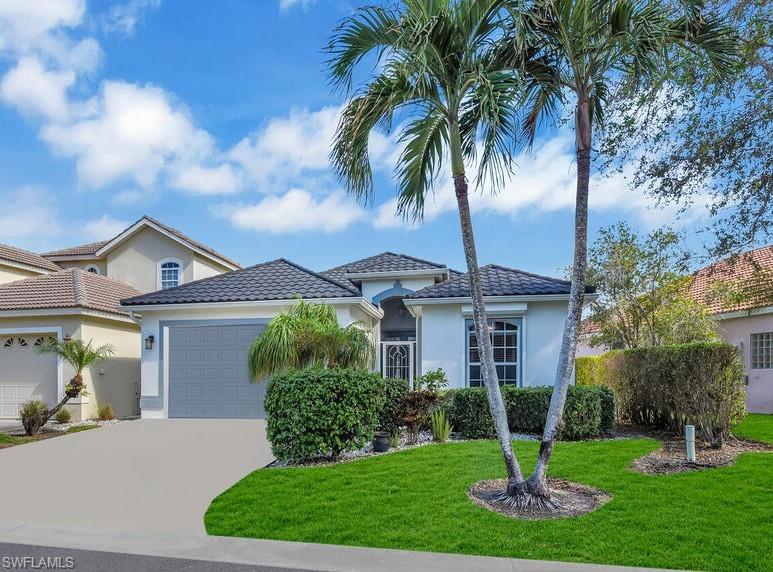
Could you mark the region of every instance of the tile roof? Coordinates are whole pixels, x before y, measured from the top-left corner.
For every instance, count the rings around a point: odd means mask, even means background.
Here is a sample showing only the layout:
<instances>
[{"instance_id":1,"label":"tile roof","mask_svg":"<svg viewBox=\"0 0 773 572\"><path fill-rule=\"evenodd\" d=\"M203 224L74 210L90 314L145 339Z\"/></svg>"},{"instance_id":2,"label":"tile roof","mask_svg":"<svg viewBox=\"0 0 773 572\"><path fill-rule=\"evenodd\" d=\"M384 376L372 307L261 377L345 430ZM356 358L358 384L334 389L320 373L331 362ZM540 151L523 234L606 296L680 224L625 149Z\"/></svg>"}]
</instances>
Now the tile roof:
<instances>
[{"instance_id":1,"label":"tile roof","mask_svg":"<svg viewBox=\"0 0 773 572\"><path fill-rule=\"evenodd\" d=\"M570 282L550 277L542 276L518 270L491 264L480 268L481 280L484 296L546 295L555 294L568 294L570 290ZM453 276L447 280L424 288L408 296L411 299L446 298L465 297L469 296L469 284L468 277L466 273ZM585 290L590 293L596 290L589 285Z\"/></svg>"},{"instance_id":2,"label":"tile roof","mask_svg":"<svg viewBox=\"0 0 773 572\"><path fill-rule=\"evenodd\" d=\"M445 265L402 254L387 251L382 253L348 263L326 270L320 273L340 281L348 280L347 275L353 273L388 272L393 272L423 270L446 270Z\"/></svg>"},{"instance_id":3,"label":"tile roof","mask_svg":"<svg viewBox=\"0 0 773 572\"><path fill-rule=\"evenodd\" d=\"M146 215L141 218L109 240L94 242L72 247L51 251L43 253L42 256L50 257L53 256L65 256L92 255L102 248L128 229L143 221L147 221L161 228L185 242L218 258L240 269L241 265L225 256L221 253L202 243L193 239L180 231L157 220Z\"/></svg>"},{"instance_id":4,"label":"tile roof","mask_svg":"<svg viewBox=\"0 0 773 572\"><path fill-rule=\"evenodd\" d=\"M720 313L746 310L773 305L773 244L738 255L734 258L729 258L703 268L694 273L689 288L689 294L696 301L708 304L710 313ZM735 295L722 295L723 291L732 291Z\"/></svg>"},{"instance_id":5,"label":"tile roof","mask_svg":"<svg viewBox=\"0 0 773 572\"><path fill-rule=\"evenodd\" d=\"M5 260L50 271L57 271L61 269L60 267L43 257L33 252L8 245L0 243L0 260Z\"/></svg>"},{"instance_id":6,"label":"tile roof","mask_svg":"<svg viewBox=\"0 0 773 572\"><path fill-rule=\"evenodd\" d=\"M121 301L124 306L136 305L176 304L218 302L277 300L287 300L297 296L304 298L324 298L357 297L362 296L358 289L350 285L322 275L287 260L283 258L192 282L173 288L162 290Z\"/></svg>"},{"instance_id":7,"label":"tile roof","mask_svg":"<svg viewBox=\"0 0 773 572\"><path fill-rule=\"evenodd\" d=\"M88 309L125 315L129 313L120 308L120 299L140 294L140 292L125 283L76 268L72 268L8 283L0 285L0 311L76 308Z\"/></svg>"}]
</instances>

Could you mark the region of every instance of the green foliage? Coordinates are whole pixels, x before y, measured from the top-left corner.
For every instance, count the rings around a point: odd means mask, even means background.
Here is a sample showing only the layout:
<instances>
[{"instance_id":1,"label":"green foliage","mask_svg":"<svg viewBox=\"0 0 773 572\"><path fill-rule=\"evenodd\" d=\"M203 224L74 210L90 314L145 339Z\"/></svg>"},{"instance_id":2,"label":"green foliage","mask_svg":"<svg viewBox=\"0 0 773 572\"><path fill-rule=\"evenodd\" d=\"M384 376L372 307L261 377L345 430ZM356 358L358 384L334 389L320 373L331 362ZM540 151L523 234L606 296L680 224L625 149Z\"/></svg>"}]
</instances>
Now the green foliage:
<instances>
[{"instance_id":1,"label":"green foliage","mask_svg":"<svg viewBox=\"0 0 773 572\"><path fill-rule=\"evenodd\" d=\"M76 371L76 377L80 376L82 372L86 367L107 359L115 353L114 347L110 344L105 344L94 347L92 339L87 342L77 339L71 339L69 340L53 340L38 349L38 353L54 353L63 360L72 366Z\"/></svg>"},{"instance_id":2,"label":"green foliage","mask_svg":"<svg viewBox=\"0 0 773 572\"><path fill-rule=\"evenodd\" d=\"M378 427L380 430L389 432L391 434L398 432L400 427L404 424L403 413L403 403L405 398L409 391L409 384L407 380L396 378L384 378L385 396L384 405L380 413Z\"/></svg>"},{"instance_id":3,"label":"green foliage","mask_svg":"<svg viewBox=\"0 0 773 572\"><path fill-rule=\"evenodd\" d=\"M414 381L414 388L417 390L426 390L434 393L438 393L447 387L448 381L447 377L443 369L439 368L416 377Z\"/></svg>"},{"instance_id":4,"label":"green foliage","mask_svg":"<svg viewBox=\"0 0 773 572\"><path fill-rule=\"evenodd\" d=\"M100 426L96 424L90 423L82 424L72 426L67 429L66 433L68 434L77 433L93 429L99 428Z\"/></svg>"},{"instance_id":5,"label":"green foliage","mask_svg":"<svg viewBox=\"0 0 773 572\"><path fill-rule=\"evenodd\" d=\"M344 327L340 327L335 310L331 305L323 303L310 303L300 299L293 307L272 319L262 334L256 337L250 347L248 361L250 374L253 380L259 381L268 376L289 369L300 369L311 367L367 368L373 363L374 346L369 334L358 324L354 323Z\"/></svg>"},{"instance_id":6,"label":"green foliage","mask_svg":"<svg viewBox=\"0 0 773 572\"><path fill-rule=\"evenodd\" d=\"M433 411L430 417L430 425L433 438L434 441L442 443L447 441L452 430L452 427L444 410L443 409Z\"/></svg>"},{"instance_id":7,"label":"green foliage","mask_svg":"<svg viewBox=\"0 0 773 572\"><path fill-rule=\"evenodd\" d=\"M588 280L596 286L599 296L589 303L593 314L590 319L601 330L591 338L591 345L629 348L654 346L716 339L716 321L709 315L707 306L691 299L688 290L691 278L687 276L690 254L680 246L680 236L668 229L655 230L645 238L640 237L625 223L621 223L601 230L589 253Z\"/></svg>"},{"instance_id":8,"label":"green foliage","mask_svg":"<svg viewBox=\"0 0 773 572\"><path fill-rule=\"evenodd\" d=\"M111 420L115 419L115 415L112 407L110 403L106 403L99 406L97 415L99 420Z\"/></svg>"},{"instance_id":9,"label":"green foliage","mask_svg":"<svg viewBox=\"0 0 773 572\"><path fill-rule=\"evenodd\" d=\"M603 374L614 391L618 415L622 420L681 433L686 424L693 424L703 438L715 445L720 445L729 434L731 428L743 418L745 410L744 368L737 348L729 344L718 342L695 343L611 352L602 359Z\"/></svg>"},{"instance_id":10,"label":"green foliage","mask_svg":"<svg viewBox=\"0 0 773 572\"><path fill-rule=\"evenodd\" d=\"M569 386L563 422L559 432L559 439L580 439L600 436L611 429L614 418L614 402L610 390L602 387L591 387ZM510 431L530 433L539 433L543 431L553 387L546 386L519 388L505 385L503 393ZM467 438L486 438L494 435L494 429L485 388L465 388L453 390L449 407L450 421L457 431Z\"/></svg>"},{"instance_id":11,"label":"green foliage","mask_svg":"<svg viewBox=\"0 0 773 572\"><path fill-rule=\"evenodd\" d=\"M302 370L288 370L278 374L269 380L264 403L267 419L267 433L274 455L278 460L300 462L322 457L336 457L344 451L360 448L372 438L385 402L385 381L377 374L358 369L326 369L313 367Z\"/></svg>"},{"instance_id":12,"label":"green foliage","mask_svg":"<svg viewBox=\"0 0 773 572\"><path fill-rule=\"evenodd\" d=\"M71 421L72 417L70 410L65 407L61 408L54 417L56 421L61 424L69 423Z\"/></svg>"},{"instance_id":13,"label":"green foliage","mask_svg":"<svg viewBox=\"0 0 773 572\"><path fill-rule=\"evenodd\" d=\"M37 433L40 428L47 420L48 409L46 404L39 400L33 400L24 403L20 408L19 413L23 426L27 435L33 435Z\"/></svg>"},{"instance_id":14,"label":"green foliage","mask_svg":"<svg viewBox=\"0 0 773 572\"><path fill-rule=\"evenodd\" d=\"M420 432L427 427L428 421L432 413L438 406L441 401L441 397L438 393L426 390L416 390L408 392L403 400L401 409L403 421L407 428L411 441L415 442Z\"/></svg>"},{"instance_id":15,"label":"green foliage","mask_svg":"<svg viewBox=\"0 0 773 572\"><path fill-rule=\"evenodd\" d=\"M773 414L750 414L745 417L743 421L732 429L732 434L737 437L765 443L773 445Z\"/></svg>"}]
</instances>

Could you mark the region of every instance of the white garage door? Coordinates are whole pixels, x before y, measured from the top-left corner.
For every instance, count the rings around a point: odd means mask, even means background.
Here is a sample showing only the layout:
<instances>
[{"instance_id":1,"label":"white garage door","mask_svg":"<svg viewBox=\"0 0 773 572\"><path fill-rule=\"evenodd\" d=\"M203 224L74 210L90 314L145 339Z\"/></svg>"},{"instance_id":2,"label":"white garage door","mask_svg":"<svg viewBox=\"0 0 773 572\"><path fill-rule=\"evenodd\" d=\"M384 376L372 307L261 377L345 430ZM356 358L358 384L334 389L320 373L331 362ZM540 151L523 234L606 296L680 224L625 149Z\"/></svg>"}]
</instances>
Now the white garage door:
<instances>
[{"instance_id":1,"label":"white garage door","mask_svg":"<svg viewBox=\"0 0 773 572\"><path fill-rule=\"evenodd\" d=\"M57 357L52 354L38 354L39 347L49 339L50 334L42 333L38 334L8 334L0 335L0 418L17 418L20 405L27 401L34 399L43 401L49 405L53 405L57 397Z\"/></svg>"},{"instance_id":2,"label":"white garage door","mask_svg":"<svg viewBox=\"0 0 773 572\"><path fill-rule=\"evenodd\" d=\"M247 360L250 343L266 326L254 325L205 325L169 327L169 417L218 418L264 418L263 401L266 383L254 384L249 379Z\"/></svg>"}]
</instances>

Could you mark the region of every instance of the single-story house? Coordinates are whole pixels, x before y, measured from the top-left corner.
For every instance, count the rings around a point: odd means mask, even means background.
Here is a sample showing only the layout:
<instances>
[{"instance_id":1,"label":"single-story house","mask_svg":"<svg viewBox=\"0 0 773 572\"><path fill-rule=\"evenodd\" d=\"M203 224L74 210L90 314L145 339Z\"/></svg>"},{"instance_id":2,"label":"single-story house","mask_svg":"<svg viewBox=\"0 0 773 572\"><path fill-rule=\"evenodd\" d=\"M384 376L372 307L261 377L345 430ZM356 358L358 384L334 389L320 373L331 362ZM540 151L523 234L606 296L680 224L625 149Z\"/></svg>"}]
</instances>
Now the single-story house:
<instances>
[{"instance_id":1,"label":"single-story house","mask_svg":"<svg viewBox=\"0 0 773 572\"><path fill-rule=\"evenodd\" d=\"M467 276L440 264L401 254L386 252L317 273L283 258L121 301L123 309L142 316L141 410L143 418L194 417L220 418L263 417L262 404L265 383L252 384L247 372L247 354L250 343L275 316L301 299L332 304L342 325L358 322L371 333L379 351L376 366L384 375L409 379L440 367L447 373L450 387L481 386L480 364L472 322ZM482 282L490 323L498 372L502 383L523 386L545 385L553 382L567 308L570 282L495 265L481 267Z\"/></svg>"},{"instance_id":2,"label":"single-story house","mask_svg":"<svg viewBox=\"0 0 773 572\"><path fill-rule=\"evenodd\" d=\"M111 239L80 245L39 254L8 245L0 245L0 418L17 418L20 404L36 398L52 405L61 399L64 387L74 373L52 354L39 354L37 350L49 337L79 339L99 345L111 343L117 353L111 358L85 371L88 395L69 402L68 407L76 420L94 417L100 404L110 404L119 417L138 415L141 347L139 317L120 307L120 299L182 284L240 268L237 263L177 230L145 215Z\"/></svg>"},{"instance_id":3,"label":"single-story house","mask_svg":"<svg viewBox=\"0 0 773 572\"><path fill-rule=\"evenodd\" d=\"M689 287L689 295L694 300L707 305L710 313L719 323L718 333L725 340L739 348L744 364L747 395L746 401L748 411L755 413L773 413L773 245L769 245L702 268L693 274ZM610 349L604 345L591 346L592 337L600 330L590 319L583 320L577 355L582 356L602 354Z\"/></svg>"}]
</instances>

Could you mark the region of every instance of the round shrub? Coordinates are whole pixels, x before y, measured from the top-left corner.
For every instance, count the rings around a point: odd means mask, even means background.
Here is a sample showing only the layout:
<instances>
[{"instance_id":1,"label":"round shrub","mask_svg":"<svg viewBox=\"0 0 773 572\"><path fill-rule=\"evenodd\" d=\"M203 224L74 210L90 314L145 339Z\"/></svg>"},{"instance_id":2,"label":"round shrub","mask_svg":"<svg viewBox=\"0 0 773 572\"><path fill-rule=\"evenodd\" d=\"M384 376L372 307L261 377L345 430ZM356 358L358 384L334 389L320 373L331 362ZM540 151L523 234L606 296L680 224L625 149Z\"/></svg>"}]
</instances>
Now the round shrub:
<instances>
[{"instance_id":1,"label":"round shrub","mask_svg":"<svg viewBox=\"0 0 773 572\"><path fill-rule=\"evenodd\" d=\"M409 391L409 383L407 379L393 378L386 378L384 381L385 396L384 405L379 416L378 429L392 433L398 430L404 423L402 407L405 398Z\"/></svg>"},{"instance_id":2,"label":"round shrub","mask_svg":"<svg viewBox=\"0 0 773 572\"><path fill-rule=\"evenodd\" d=\"M20 408L19 413L23 426L27 435L35 435L45 423L48 415L48 409L46 404L39 400L33 400L24 403Z\"/></svg>"},{"instance_id":3,"label":"round shrub","mask_svg":"<svg viewBox=\"0 0 773 572\"><path fill-rule=\"evenodd\" d=\"M268 383L264 405L267 418L267 434L275 457L282 461L300 462L322 457L336 457L345 451L360 448L372 437L385 403L385 383L379 374L363 370L310 368L302 370L291 370L275 375Z\"/></svg>"}]
</instances>

